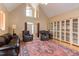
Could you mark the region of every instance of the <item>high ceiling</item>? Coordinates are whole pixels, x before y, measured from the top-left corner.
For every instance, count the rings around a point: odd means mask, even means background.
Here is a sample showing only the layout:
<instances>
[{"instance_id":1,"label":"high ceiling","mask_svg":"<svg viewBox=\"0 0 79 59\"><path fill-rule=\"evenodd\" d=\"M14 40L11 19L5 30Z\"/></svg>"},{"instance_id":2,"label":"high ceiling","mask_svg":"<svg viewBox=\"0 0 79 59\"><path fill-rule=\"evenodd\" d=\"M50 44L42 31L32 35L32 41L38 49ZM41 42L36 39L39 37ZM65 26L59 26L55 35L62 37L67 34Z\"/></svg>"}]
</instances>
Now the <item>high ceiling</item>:
<instances>
[{"instance_id":1,"label":"high ceiling","mask_svg":"<svg viewBox=\"0 0 79 59\"><path fill-rule=\"evenodd\" d=\"M19 3L6 3L2 4L7 8L8 11L12 11L14 9L21 4Z\"/></svg>"},{"instance_id":2,"label":"high ceiling","mask_svg":"<svg viewBox=\"0 0 79 59\"><path fill-rule=\"evenodd\" d=\"M66 12L74 9L79 7L79 4L77 3L50 3L46 5L40 5L43 10L48 17L50 17L61 14L61 13L65 13Z\"/></svg>"},{"instance_id":3,"label":"high ceiling","mask_svg":"<svg viewBox=\"0 0 79 59\"><path fill-rule=\"evenodd\" d=\"M40 6L44 12L48 17L50 17L61 14L61 13L65 13L66 12L74 9L79 7L79 4L77 3L47 3L49 4L44 5L46 4L40 4ZM11 11L21 4L22 3L6 3L2 4L8 9L6 10ZM35 3L30 4L35 8L36 7L39 5L38 3L36 4L37 3L33 4Z\"/></svg>"}]
</instances>

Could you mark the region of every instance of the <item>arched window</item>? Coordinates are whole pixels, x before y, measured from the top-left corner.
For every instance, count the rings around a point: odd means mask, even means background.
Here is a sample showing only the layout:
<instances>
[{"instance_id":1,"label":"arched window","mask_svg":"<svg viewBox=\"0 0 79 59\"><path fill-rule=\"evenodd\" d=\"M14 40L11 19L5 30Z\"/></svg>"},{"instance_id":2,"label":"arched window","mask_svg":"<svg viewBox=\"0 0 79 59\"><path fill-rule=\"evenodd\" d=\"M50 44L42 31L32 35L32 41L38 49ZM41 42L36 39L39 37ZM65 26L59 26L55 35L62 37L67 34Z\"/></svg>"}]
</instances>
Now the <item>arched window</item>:
<instances>
[{"instance_id":1,"label":"arched window","mask_svg":"<svg viewBox=\"0 0 79 59\"><path fill-rule=\"evenodd\" d=\"M26 8L26 16L32 17L33 15L32 8L28 6Z\"/></svg>"},{"instance_id":2,"label":"arched window","mask_svg":"<svg viewBox=\"0 0 79 59\"><path fill-rule=\"evenodd\" d=\"M5 13L4 12L0 10L0 30L5 30Z\"/></svg>"}]
</instances>

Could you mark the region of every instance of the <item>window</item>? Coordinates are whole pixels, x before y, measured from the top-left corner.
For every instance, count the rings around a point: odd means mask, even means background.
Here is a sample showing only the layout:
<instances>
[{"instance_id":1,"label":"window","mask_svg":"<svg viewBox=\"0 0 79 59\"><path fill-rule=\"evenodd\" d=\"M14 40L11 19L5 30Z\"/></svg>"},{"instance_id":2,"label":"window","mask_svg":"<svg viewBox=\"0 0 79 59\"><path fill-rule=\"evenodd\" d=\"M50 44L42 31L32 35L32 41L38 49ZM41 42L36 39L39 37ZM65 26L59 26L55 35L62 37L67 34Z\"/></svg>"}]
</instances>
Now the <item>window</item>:
<instances>
[{"instance_id":1,"label":"window","mask_svg":"<svg viewBox=\"0 0 79 59\"><path fill-rule=\"evenodd\" d=\"M26 7L26 16L28 16L32 17L33 16L32 12L32 8L30 7Z\"/></svg>"},{"instance_id":2,"label":"window","mask_svg":"<svg viewBox=\"0 0 79 59\"><path fill-rule=\"evenodd\" d=\"M0 30L5 30L5 13L2 11L0 11Z\"/></svg>"}]
</instances>

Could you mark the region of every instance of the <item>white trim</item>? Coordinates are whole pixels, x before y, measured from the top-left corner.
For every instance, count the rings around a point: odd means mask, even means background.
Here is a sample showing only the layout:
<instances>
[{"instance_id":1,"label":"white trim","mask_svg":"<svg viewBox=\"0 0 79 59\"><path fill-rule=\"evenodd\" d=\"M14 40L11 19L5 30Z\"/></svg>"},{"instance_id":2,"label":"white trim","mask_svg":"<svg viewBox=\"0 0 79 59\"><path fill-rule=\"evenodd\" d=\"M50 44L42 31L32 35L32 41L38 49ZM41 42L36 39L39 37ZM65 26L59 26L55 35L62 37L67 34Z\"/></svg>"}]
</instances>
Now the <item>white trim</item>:
<instances>
[{"instance_id":1,"label":"white trim","mask_svg":"<svg viewBox=\"0 0 79 59\"><path fill-rule=\"evenodd\" d=\"M31 24L32 26L32 34L34 34L34 23L31 22L27 22L27 24Z\"/></svg>"}]
</instances>

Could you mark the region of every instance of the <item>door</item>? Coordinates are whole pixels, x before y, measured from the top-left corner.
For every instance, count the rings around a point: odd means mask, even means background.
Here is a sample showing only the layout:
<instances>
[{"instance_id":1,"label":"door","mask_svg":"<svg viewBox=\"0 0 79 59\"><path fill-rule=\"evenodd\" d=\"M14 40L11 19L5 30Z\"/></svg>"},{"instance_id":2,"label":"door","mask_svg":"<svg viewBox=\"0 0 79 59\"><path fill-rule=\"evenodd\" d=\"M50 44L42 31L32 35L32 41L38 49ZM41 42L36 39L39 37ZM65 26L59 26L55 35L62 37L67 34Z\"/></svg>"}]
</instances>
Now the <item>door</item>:
<instances>
[{"instance_id":1,"label":"door","mask_svg":"<svg viewBox=\"0 0 79 59\"><path fill-rule=\"evenodd\" d=\"M27 30L28 32L29 30L30 34L34 34L34 24L31 22L27 22Z\"/></svg>"},{"instance_id":2,"label":"door","mask_svg":"<svg viewBox=\"0 0 79 59\"><path fill-rule=\"evenodd\" d=\"M37 37L39 37L39 33L40 29L39 31L40 27L40 25L41 24L37 23Z\"/></svg>"}]
</instances>

